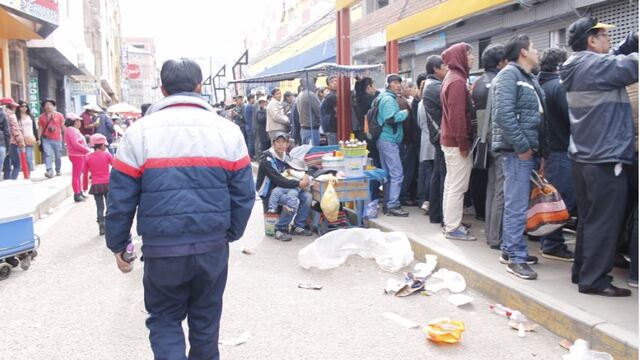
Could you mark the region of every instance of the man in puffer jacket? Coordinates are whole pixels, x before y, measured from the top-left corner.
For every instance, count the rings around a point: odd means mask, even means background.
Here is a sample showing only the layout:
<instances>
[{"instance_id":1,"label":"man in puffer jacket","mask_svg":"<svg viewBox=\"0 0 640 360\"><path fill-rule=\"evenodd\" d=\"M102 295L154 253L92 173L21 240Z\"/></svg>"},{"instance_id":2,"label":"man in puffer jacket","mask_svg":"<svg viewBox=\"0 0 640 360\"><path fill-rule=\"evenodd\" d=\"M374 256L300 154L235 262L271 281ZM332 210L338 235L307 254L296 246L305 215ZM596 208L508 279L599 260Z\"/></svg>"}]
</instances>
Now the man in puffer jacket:
<instances>
[{"instance_id":1,"label":"man in puffer jacket","mask_svg":"<svg viewBox=\"0 0 640 360\"><path fill-rule=\"evenodd\" d=\"M627 167L634 160L634 129L632 121L632 107L625 87L638 81L638 34L629 35L623 43L609 54L609 38L606 30L612 26L599 23L593 16L576 20L568 29L568 41L574 52L560 68L560 77L567 93L571 131L569 151L573 161L572 176L580 221L578 226L574 264L572 270L572 282L578 285L579 292L608 296L631 296L631 291L614 286L608 273L612 270L617 242L623 221L627 197Z\"/></svg>"},{"instance_id":2,"label":"man in puffer jacket","mask_svg":"<svg viewBox=\"0 0 640 360\"><path fill-rule=\"evenodd\" d=\"M144 117L133 124L122 139L111 171L106 222L106 239L108 248L114 252L119 270L130 273L132 266L121 257L129 242L132 222L137 211L137 231L143 238L144 272L143 282L145 306L149 316L145 323L150 331L149 339L156 358L185 359L185 345L181 321L189 317L189 358L219 359L218 340L223 295L227 278L229 243L239 239L244 233L255 199L254 186L249 156L240 129L234 124L217 115L212 107L200 96L202 77L201 69L192 59L166 60L161 69L162 92L166 97L149 108Z\"/></svg>"},{"instance_id":3,"label":"man in puffer jacket","mask_svg":"<svg viewBox=\"0 0 640 360\"><path fill-rule=\"evenodd\" d=\"M501 262L506 264L507 271L520 278L533 280L537 278L537 273L528 265L537 263L537 258L528 255L527 243L523 235L525 231L530 191L530 178L532 170L536 169L540 156L547 157L546 133L541 131L544 127L543 117L544 111L544 94L530 72L538 64L538 55L534 45L526 35L519 35L510 39L505 46L505 56L511 62L500 71L493 81L492 97L492 150L501 153L504 178L504 206Z\"/></svg>"}]
</instances>

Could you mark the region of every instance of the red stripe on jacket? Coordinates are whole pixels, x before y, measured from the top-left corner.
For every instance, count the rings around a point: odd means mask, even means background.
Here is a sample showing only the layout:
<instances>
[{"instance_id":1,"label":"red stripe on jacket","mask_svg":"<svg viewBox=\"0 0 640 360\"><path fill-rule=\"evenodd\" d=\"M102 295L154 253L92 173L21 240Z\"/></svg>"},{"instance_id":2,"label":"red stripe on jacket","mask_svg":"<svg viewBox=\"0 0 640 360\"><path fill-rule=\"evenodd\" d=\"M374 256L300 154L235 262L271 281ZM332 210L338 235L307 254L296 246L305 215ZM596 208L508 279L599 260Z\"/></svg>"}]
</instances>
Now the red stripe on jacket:
<instances>
[{"instance_id":1,"label":"red stripe on jacket","mask_svg":"<svg viewBox=\"0 0 640 360\"><path fill-rule=\"evenodd\" d=\"M187 167L218 167L230 171L236 171L242 169L250 164L250 159L248 155L236 161L231 161L214 157L192 157L170 158L156 158L148 159L143 166L142 172L146 169L153 168Z\"/></svg>"},{"instance_id":2,"label":"red stripe on jacket","mask_svg":"<svg viewBox=\"0 0 640 360\"><path fill-rule=\"evenodd\" d=\"M116 158L113 163L113 168L131 177L137 178L141 177L142 173L142 170L129 165L121 161Z\"/></svg>"}]
</instances>

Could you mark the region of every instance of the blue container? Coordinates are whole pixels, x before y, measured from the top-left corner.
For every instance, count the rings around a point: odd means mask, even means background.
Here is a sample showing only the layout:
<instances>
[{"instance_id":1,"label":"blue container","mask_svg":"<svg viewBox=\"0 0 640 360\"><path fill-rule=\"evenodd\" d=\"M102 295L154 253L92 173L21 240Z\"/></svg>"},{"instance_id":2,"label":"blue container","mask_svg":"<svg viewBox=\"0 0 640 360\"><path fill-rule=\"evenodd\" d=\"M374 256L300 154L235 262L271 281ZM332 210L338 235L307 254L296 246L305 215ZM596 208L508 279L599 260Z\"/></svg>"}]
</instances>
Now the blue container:
<instances>
[{"instance_id":1,"label":"blue container","mask_svg":"<svg viewBox=\"0 0 640 360\"><path fill-rule=\"evenodd\" d=\"M31 216L5 222L0 222L0 259L24 253L36 249L36 244L34 234L33 220Z\"/></svg>"}]
</instances>

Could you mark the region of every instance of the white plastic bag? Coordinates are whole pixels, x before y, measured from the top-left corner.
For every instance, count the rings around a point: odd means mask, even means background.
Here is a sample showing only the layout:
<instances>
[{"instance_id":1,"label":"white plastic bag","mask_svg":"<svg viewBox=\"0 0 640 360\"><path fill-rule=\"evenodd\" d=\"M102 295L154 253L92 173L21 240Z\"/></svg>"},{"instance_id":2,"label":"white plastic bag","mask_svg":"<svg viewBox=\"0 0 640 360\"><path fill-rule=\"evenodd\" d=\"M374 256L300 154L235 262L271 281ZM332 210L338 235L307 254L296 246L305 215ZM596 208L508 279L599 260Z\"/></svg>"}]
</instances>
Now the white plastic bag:
<instances>
[{"instance_id":1,"label":"white plastic bag","mask_svg":"<svg viewBox=\"0 0 640 360\"><path fill-rule=\"evenodd\" d=\"M369 229L354 228L350 229L343 229L330 232L317 239L312 243L300 250L298 257L300 266L306 269L313 267L323 270L337 267L344 263L349 256L356 254L366 259L374 258L377 264L385 271L396 272L413 261L414 255L407 237L403 232L394 232L384 233L377 229Z\"/></svg>"}]
</instances>

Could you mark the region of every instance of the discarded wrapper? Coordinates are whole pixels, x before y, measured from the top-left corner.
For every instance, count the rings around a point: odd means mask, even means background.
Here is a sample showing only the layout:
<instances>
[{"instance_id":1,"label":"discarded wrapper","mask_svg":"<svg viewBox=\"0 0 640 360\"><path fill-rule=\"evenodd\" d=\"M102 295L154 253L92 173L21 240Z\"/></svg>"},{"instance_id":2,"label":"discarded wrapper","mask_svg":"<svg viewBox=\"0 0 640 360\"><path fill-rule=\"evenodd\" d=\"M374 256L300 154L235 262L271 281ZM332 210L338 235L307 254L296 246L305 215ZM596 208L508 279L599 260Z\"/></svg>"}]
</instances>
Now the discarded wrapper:
<instances>
[{"instance_id":1,"label":"discarded wrapper","mask_svg":"<svg viewBox=\"0 0 640 360\"><path fill-rule=\"evenodd\" d=\"M446 318L432 320L425 328L424 330L427 336L427 339L433 342L444 343L458 343L462 338L462 332L465 330L464 325L461 321L453 320Z\"/></svg>"},{"instance_id":2,"label":"discarded wrapper","mask_svg":"<svg viewBox=\"0 0 640 360\"><path fill-rule=\"evenodd\" d=\"M398 292L405 284L404 282L398 281L394 279L388 279L384 290L385 294L390 294Z\"/></svg>"},{"instance_id":3,"label":"discarded wrapper","mask_svg":"<svg viewBox=\"0 0 640 360\"><path fill-rule=\"evenodd\" d=\"M242 251L243 255L244 254L250 255L255 254L255 251L251 249L248 248L244 248Z\"/></svg>"},{"instance_id":4,"label":"discarded wrapper","mask_svg":"<svg viewBox=\"0 0 640 360\"><path fill-rule=\"evenodd\" d=\"M405 318L392 312L386 312L381 315L384 317L399 324L404 327L409 328L414 328L419 327L419 324L411 320Z\"/></svg>"},{"instance_id":5,"label":"discarded wrapper","mask_svg":"<svg viewBox=\"0 0 640 360\"><path fill-rule=\"evenodd\" d=\"M305 289L320 290L324 287L316 284L304 283L300 283L299 285L298 283L298 288Z\"/></svg>"},{"instance_id":6,"label":"discarded wrapper","mask_svg":"<svg viewBox=\"0 0 640 360\"><path fill-rule=\"evenodd\" d=\"M247 342L250 336L250 331L246 331L242 333L236 338L234 339L228 339L222 340L222 339L218 341L219 344L227 346L237 346Z\"/></svg>"},{"instance_id":7,"label":"discarded wrapper","mask_svg":"<svg viewBox=\"0 0 640 360\"><path fill-rule=\"evenodd\" d=\"M416 277L413 273L405 273L405 282L403 286L395 293L395 296L404 297L412 294L423 289L424 287L424 279Z\"/></svg>"},{"instance_id":8,"label":"discarded wrapper","mask_svg":"<svg viewBox=\"0 0 640 360\"><path fill-rule=\"evenodd\" d=\"M462 294L451 294L448 298L448 302L456 306L462 306L471 303L474 299L475 298Z\"/></svg>"},{"instance_id":9,"label":"discarded wrapper","mask_svg":"<svg viewBox=\"0 0 640 360\"><path fill-rule=\"evenodd\" d=\"M509 320L509 324L513 329L520 330L520 329L521 324L525 332L526 331L535 331L535 330L538 326L537 324L527 320L523 322L516 319L511 319L513 320Z\"/></svg>"}]
</instances>

